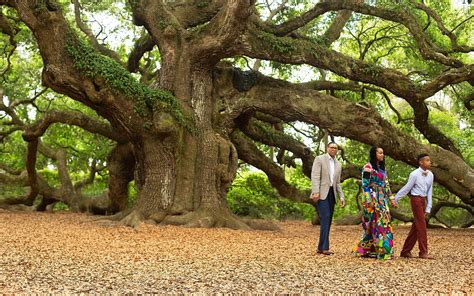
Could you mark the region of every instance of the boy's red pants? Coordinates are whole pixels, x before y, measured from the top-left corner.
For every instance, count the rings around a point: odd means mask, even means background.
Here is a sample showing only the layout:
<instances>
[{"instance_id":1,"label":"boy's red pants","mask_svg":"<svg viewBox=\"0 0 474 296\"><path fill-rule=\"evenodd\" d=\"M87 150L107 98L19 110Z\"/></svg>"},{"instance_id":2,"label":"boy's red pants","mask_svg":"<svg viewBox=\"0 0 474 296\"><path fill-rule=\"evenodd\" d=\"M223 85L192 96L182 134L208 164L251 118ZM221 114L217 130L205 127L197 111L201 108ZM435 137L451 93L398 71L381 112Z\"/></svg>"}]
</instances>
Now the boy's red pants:
<instances>
[{"instance_id":1,"label":"boy's red pants","mask_svg":"<svg viewBox=\"0 0 474 296\"><path fill-rule=\"evenodd\" d=\"M406 238L401 254L405 254L411 251L414 247L417 240L419 247L419 255L422 256L428 254L427 239L427 230L426 223L424 215L425 215L426 199L425 197L417 196L411 196L410 199L412 210L414 217L414 221L411 228L407 238Z\"/></svg>"}]
</instances>

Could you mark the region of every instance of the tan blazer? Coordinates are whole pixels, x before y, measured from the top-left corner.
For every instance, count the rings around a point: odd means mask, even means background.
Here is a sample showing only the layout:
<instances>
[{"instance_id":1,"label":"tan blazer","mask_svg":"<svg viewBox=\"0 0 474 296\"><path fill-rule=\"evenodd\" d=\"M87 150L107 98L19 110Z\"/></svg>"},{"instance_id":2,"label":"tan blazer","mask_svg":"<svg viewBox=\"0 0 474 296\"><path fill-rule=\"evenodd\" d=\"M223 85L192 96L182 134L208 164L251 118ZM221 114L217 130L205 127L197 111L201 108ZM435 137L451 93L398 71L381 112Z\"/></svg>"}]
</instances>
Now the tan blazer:
<instances>
[{"instance_id":1,"label":"tan blazer","mask_svg":"<svg viewBox=\"0 0 474 296\"><path fill-rule=\"evenodd\" d=\"M328 194L330 185L329 166L329 160L330 156L326 153L316 157L313 163L311 177L312 193L320 193L320 200L325 200ZM336 199L337 198L344 199L344 196L340 182L341 170L341 164L335 159L334 175L333 182L334 182L333 186Z\"/></svg>"}]
</instances>

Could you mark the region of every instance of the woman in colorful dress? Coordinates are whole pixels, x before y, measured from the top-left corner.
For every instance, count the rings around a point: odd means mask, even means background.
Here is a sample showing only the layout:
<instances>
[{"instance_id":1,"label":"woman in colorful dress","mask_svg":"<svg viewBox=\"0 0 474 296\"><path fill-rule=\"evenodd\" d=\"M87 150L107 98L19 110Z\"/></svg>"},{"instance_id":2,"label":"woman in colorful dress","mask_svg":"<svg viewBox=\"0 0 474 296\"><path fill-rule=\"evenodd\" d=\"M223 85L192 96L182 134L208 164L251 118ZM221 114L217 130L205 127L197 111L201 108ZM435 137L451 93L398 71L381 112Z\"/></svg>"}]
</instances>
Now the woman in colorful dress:
<instances>
[{"instance_id":1,"label":"woman in colorful dress","mask_svg":"<svg viewBox=\"0 0 474 296\"><path fill-rule=\"evenodd\" d=\"M370 162L365 165L362 172L363 200L363 206L364 210L362 220L363 234L359 243L354 247L353 252L355 255L363 257L372 257L380 259L391 259L393 252L393 236L391 222L391 217L389 207L389 202L393 197L389 187L385 166L383 148L373 146L370 151Z\"/></svg>"}]
</instances>

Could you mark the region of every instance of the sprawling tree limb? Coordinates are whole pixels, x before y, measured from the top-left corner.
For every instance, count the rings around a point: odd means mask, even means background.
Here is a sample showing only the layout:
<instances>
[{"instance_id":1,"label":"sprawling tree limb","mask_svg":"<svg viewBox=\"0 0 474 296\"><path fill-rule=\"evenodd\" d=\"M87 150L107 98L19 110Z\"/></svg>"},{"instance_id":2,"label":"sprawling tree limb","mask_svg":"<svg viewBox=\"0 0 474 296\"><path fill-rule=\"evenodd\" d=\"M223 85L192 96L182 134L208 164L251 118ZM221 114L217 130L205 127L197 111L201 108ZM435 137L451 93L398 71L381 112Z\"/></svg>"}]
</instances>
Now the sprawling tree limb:
<instances>
[{"instance_id":1,"label":"sprawling tree limb","mask_svg":"<svg viewBox=\"0 0 474 296\"><path fill-rule=\"evenodd\" d=\"M401 123L402 119L400 112L393 106L389 97L386 92L381 89L375 87L360 85L354 82L343 82L321 81L311 81L300 84L311 89L318 90L348 90L353 91L362 92L366 89L379 93L383 96L387 103L390 109L397 115L398 121L397 123Z\"/></svg>"},{"instance_id":2,"label":"sprawling tree limb","mask_svg":"<svg viewBox=\"0 0 474 296\"><path fill-rule=\"evenodd\" d=\"M463 101L465 106L467 110L472 111L474 108L474 103L473 105L474 99L474 92L473 90Z\"/></svg>"},{"instance_id":3,"label":"sprawling tree limb","mask_svg":"<svg viewBox=\"0 0 474 296\"><path fill-rule=\"evenodd\" d=\"M426 152L432 157L435 180L462 199L466 204L474 204L474 170L455 154L441 148L422 144L395 128L381 117L375 110L324 94L282 81L259 76L253 88L246 92L238 92L231 83L232 70L223 70L217 82L222 92L227 94L226 105L228 109L220 115L237 118L241 113L253 110L271 114L286 121L294 121L299 120L314 124L321 128L328 129L333 135L344 136L368 144L376 144L383 147L387 155L417 167L416 155L421 152Z\"/></svg>"},{"instance_id":4,"label":"sprawling tree limb","mask_svg":"<svg viewBox=\"0 0 474 296\"><path fill-rule=\"evenodd\" d=\"M281 196L295 201L307 203L314 205L314 202L309 197L309 192L299 190L286 181L283 169L276 164L270 159L265 156L250 140L246 139L244 135L237 131L232 134L232 140L238 152L240 159L264 171L273 187L275 187ZM342 181L348 178L356 178L360 177L360 171L358 167L354 165L350 165L343 168L341 179ZM285 144L286 147L292 147L288 150L303 153L303 158L310 158L308 161L311 167L313 158L312 154L307 155L306 150L298 149L303 145L291 139L292 144ZM264 137L262 142L270 145L272 143L278 146L278 144L283 145L283 143L279 140L273 141L266 137ZM281 140L286 139L290 140L288 136L283 135L279 135L280 139ZM311 171L303 171L307 177L310 177ZM258 137L258 132L254 133L250 131L249 134Z\"/></svg>"},{"instance_id":5,"label":"sprawling tree limb","mask_svg":"<svg viewBox=\"0 0 474 296\"><path fill-rule=\"evenodd\" d=\"M38 181L37 180L36 165L36 161L38 145L38 140L34 140L29 142L27 151L26 167L28 174L28 180L30 187L30 192L26 200L27 205L32 205L39 191Z\"/></svg>"},{"instance_id":6,"label":"sprawling tree limb","mask_svg":"<svg viewBox=\"0 0 474 296\"><path fill-rule=\"evenodd\" d=\"M44 88L37 92L35 90L35 93L33 97L26 99L17 100L10 103L9 107L12 109L20 105L30 104L34 106L38 109L40 109L36 106L35 102L38 98L47 92L48 88Z\"/></svg>"},{"instance_id":7,"label":"sprawling tree limb","mask_svg":"<svg viewBox=\"0 0 474 296\"><path fill-rule=\"evenodd\" d=\"M364 86L366 89L380 93L384 98L386 100L387 104L392 111L396 114L398 120L397 123L400 124L402 120L402 117L400 113L393 105L389 97L386 92L380 89L373 87L368 86ZM455 149L453 150L457 150L456 147L452 147L450 150ZM460 155L460 152L459 153Z\"/></svg>"},{"instance_id":8,"label":"sprawling tree limb","mask_svg":"<svg viewBox=\"0 0 474 296\"><path fill-rule=\"evenodd\" d=\"M272 10L268 2L267 3L268 10L270 11L268 18L266 21L266 23L268 23L279 13L287 8L288 0L283 0L276 8Z\"/></svg>"},{"instance_id":9,"label":"sprawling tree limb","mask_svg":"<svg viewBox=\"0 0 474 296\"><path fill-rule=\"evenodd\" d=\"M17 45L17 41L15 40L15 36L17 35L20 30L20 29L13 25L9 21L5 15L0 10L0 33L7 35L9 38L9 42L11 46L10 50L6 53L6 63L7 65L1 69L0 68L2 76L6 73L11 69L11 58L16 49ZM7 46L5 46L4 50L7 51ZM3 80L5 79L4 77Z\"/></svg>"},{"instance_id":10,"label":"sprawling tree limb","mask_svg":"<svg viewBox=\"0 0 474 296\"><path fill-rule=\"evenodd\" d=\"M359 211L359 212L353 215L346 216L336 219L335 222L336 223L340 225L356 225L361 223L362 219L363 211ZM390 210L391 217L398 220L406 223L409 222L413 222L413 217L407 215L396 209L391 208L393 209Z\"/></svg>"},{"instance_id":11,"label":"sprawling tree limb","mask_svg":"<svg viewBox=\"0 0 474 296\"><path fill-rule=\"evenodd\" d=\"M301 159L302 163L302 172L309 178L311 178L311 171L314 157L309 147L280 131L276 130L270 130L261 123L254 119L247 121L237 120L238 127L245 135L254 140L270 146L278 147L283 151L287 150L292 152L297 158ZM342 170L341 181L343 181L349 178L360 178L360 169L358 165L349 164L351 165L344 166Z\"/></svg>"},{"instance_id":12,"label":"sprawling tree limb","mask_svg":"<svg viewBox=\"0 0 474 296\"><path fill-rule=\"evenodd\" d=\"M457 203L444 200L441 200L436 203L433 206L429 215L430 217L434 217L438 213L440 209L444 207L457 208L462 208L466 210L472 215L474 214L474 210L472 206Z\"/></svg>"},{"instance_id":13,"label":"sprawling tree limb","mask_svg":"<svg viewBox=\"0 0 474 296\"><path fill-rule=\"evenodd\" d=\"M52 110L44 114L42 118L38 120L27 128L23 134L23 136L27 141L36 138L41 137L51 124L60 123L77 126L92 133L96 133L113 140L122 143L127 141L123 134L114 129L108 124L96 120L79 112Z\"/></svg>"},{"instance_id":14,"label":"sprawling tree limb","mask_svg":"<svg viewBox=\"0 0 474 296\"><path fill-rule=\"evenodd\" d=\"M394 94L405 99L414 109L416 120L415 125L425 136L430 142L461 155L451 140L444 135L434 126L428 123L428 110L423 101L448 85L468 81L474 84L474 64L449 70L422 86L417 86L399 71L376 66L362 61L353 59L307 40L293 39L286 37L275 37L268 33L262 32L257 29L251 29L241 47L236 49L239 54L243 54L254 58L275 60L280 62L294 64L309 64L319 68L328 69L351 80L369 83L385 88Z\"/></svg>"},{"instance_id":15,"label":"sprawling tree limb","mask_svg":"<svg viewBox=\"0 0 474 296\"><path fill-rule=\"evenodd\" d=\"M278 25L274 27L273 33L278 36L284 36L304 26L316 18L331 10L331 5L327 2L321 2L316 4L314 8L304 13L300 16L292 19L284 23Z\"/></svg>"},{"instance_id":16,"label":"sprawling tree limb","mask_svg":"<svg viewBox=\"0 0 474 296\"><path fill-rule=\"evenodd\" d=\"M224 57L227 50L243 32L248 19L253 11L253 7L255 0L229 0L221 9L218 13L202 31L198 35L198 41L195 46L197 54L200 58L208 58L208 62L217 62L220 58Z\"/></svg>"},{"instance_id":17,"label":"sprawling tree limb","mask_svg":"<svg viewBox=\"0 0 474 296\"><path fill-rule=\"evenodd\" d=\"M38 147L38 151L50 158L56 161L58 172L59 179L61 184L61 188L66 192L73 192L73 184L68 171L67 159L65 150L61 149L54 149L50 147L46 146L41 143L39 143ZM30 143L40 141L36 138L26 140Z\"/></svg>"},{"instance_id":18,"label":"sprawling tree limb","mask_svg":"<svg viewBox=\"0 0 474 296\"><path fill-rule=\"evenodd\" d=\"M17 171L19 170L14 170L3 164L1 164L2 169L8 172L8 174L0 174L0 184L16 185L22 187L30 186L29 176L27 170ZM8 197L1 200L0 203L0 208L10 208L11 206L15 207L15 205L24 205L31 206L35 200L33 196L35 192L32 192L30 187L30 192L23 196ZM37 176L36 185L37 183L37 195L42 195L44 199L51 195L52 189L39 175L35 175Z\"/></svg>"},{"instance_id":19,"label":"sprawling tree limb","mask_svg":"<svg viewBox=\"0 0 474 296\"><path fill-rule=\"evenodd\" d=\"M89 78L76 69L71 55L67 53L66 48L73 46L78 42L63 15L61 10L54 0L48 0L46 5L38 8L37 3L25 0L8 2L18 11L20 18L32 31L37 41L38 47L44 63L42 79L44 84L57 92L62 93L94 109L98 114L107 119L115 126L119 127L124 125L124 123L137 122L137 126L143 126L144 119L137 115L133 110L134 102L123 94L112 92L104 79L97 76ZM112 111L123 108L123 113ZM125 129L126 134L132 134L129 130Z\"/></svg>"},{"instance_id":20,"label":"sprawling tree limb","mask_svg":"<svg viewBox=\"0 0 474 296\"><path fill-rule=\"evenodd\" d=\"M8 36L9 36L9 40L11 45L16 45L17 43L14 38L19 30L11 25L11 24L7 19L3 13L4 12L0 11L0 33L4 34Z\"/></svg>"},{"instance_id":21,"label":"sprawling tree limb","mask_svg":"<svg viewBox=\"0 0 474 296\"><path fill-rule=\"evenodd\" d=\"M433 60L448 66L459 67L464 64L456 59L448 57L446 52L435 46L426 36L414 16L407 9L392 10L376 7L361 3L356 3L359 1L335 0L331 1L326 1L316 4L314 8L300 16L290 20L276 27L274 33L279 36L283 36L296 29L303 26L316 17L332 10L349 10L360 13L375 16L387 20L402 24L408 29L416 41L422 55L425 59Z\"/></svg>"},{"instance_id":22,"label":"sprawling tree limb","mask_svg":"<svg viewBox=\"0 0 474 296\"><path fill-rule=\"evenodd\" d=\"M139 62L145 53L151 51L155 45L154 41L153 40L150 35L145 32L145 33L136 40L135 43L133 50L131 51L128 59L127 68L130 72L137 72L139 68Z\"/></svg>"},{"instance_id":23,"label":"sprawling tree limb","mask_svg":"<svg viewBox=\"0 0 474 296\"><path fill-rule=\"evenodd\" d=\"M290 151L303 161L303 171L307 176L311 176L311 169L314 158L308 147L282 132L270 130L261 123L260 124L257 120L251 119L247 122L242 122L238 126L243 133L252 139L267 145L278 147L282 149Z\"/></svg>"},{"instance_id":24,"label":"sprawling tree limb","mask_svg":"<svg viewBox=\"0 0 474 296\"><path fill-rule=\"evenodd\" d=\"M237 150L240 159L253 166L260 169L265 172L272 186L276 188L280 196L296 201L309 203L313 203L309 198L309 192L303 192L288 183L285 179L285 175L283 169L269 159L250 141L237 131L232 134L232 140Z\"/></svg>"},{"instance_id":25,"label":"sprawling tree limb","mask_svg":"<svg viewBox=\"0 0 474 296\"><path fill-rule=\"evenodd\" d=\"M339 82L324 80L314 80L316 81L312 81L301 83L300 85L304 86L311 89L318 90L342 90L357 91L361 91L363 87L355 82Z\"/></svg>"},{"instance_id":26,"label":"sprawling tree limb","mask_svg":"<svg viewBox=\"0 0 474 296\"><path fill-rule=\"evenodd\" d=\"M97 160L94 159L91 164L90 169L89 175L87 178L77 182L73 185L74 190L76 191L83 190L81 189L85 186L93 183L95 178L95 175L106 167L102 166L97 167Z\"/></svg>"},{"instance_id":27,"label":"sprawling tree limb","mask_svg":"<svg viewBox=\"0 0 474 296\"><path fill-rule=\"evenodd\" d=\"M329 46L339 38L347 22L350 18L352 15L352 11L350 10L343 10L338 12L338 13L333 21L330 26L323 35L322 38L327 47L328 46ZM357 3L361 3L364 1L362 0L356 0Z\"/></svg>"},{"instance_id":28,"label":"sprawling tree limb","mask_svg":"<svg viewBox=\"0 0 474 296\"><path fill-rule=\"evenodd\" d=\"M227 1L221 0L214 0L212 1L203 2L195 1L165 1L166 5L165 7L173 16L179 23L182 27L186 29L194 27L205 23L212 19L216 14L220 11ZM151 5L148 2L147 5Z\"/></svg>"},{"instance_id":29,"label":"sprawling tree limb","mask_svg":"<svg viewBox=\"0 0 474 296\"><path fill-rule=\"evenodd\" d=\"M452 52L461 52L468 53L474 51L474 47L471 47L458 44L456 35L451 31L446 28L441 18L434 10L427 6L422 2L418 2L411 0L409 1L416 6L415 7L424 11L427 15L435 20L438 27L441 32L450 39L452 50Z\"/></svg>"},{"instance_id":30,"label":"sprawling tree limb","mask_svg":"<svg viewBox=\"0 0 474 296\"><path fill-rule=\"evenodd\" d=\"M23 121L19 118L14 109L14 105L7 106L4 102L4 92L2 88L0 86L0 111L4 111L11 119L11 124L15 125L14 129L17 130L23 126Z\"/></svg>"},{"instance_id":31,"label":"sprawling tree limb","mask_svg":"<svg viewBox=\"0 0 474 296\"><path fill-rule=\"evenodd\" d=\"M341 177L341 182L345 180L350 178L359 179L361 178L361 165L349 164L347 165L346 165L342 168Z\"/></svg>"},{"instance_id":32,"label":"sprawling tree limb","mask_svg":"<svg viewBox=\"0 0 474 296\"><path fill-rule=\"evenodd\" d=\"M73 0L74 8L75 21L81 31L86 34L92 45L100 52L105 55L110 57L116 61L117 63L122 64L120 57L116 52L108 48L99 42L89 26L82 21L81 14L81 9L80 5L79 0Z\"/></svg>"},{"instance_id":33,"label":"sprawling tree limb","mask_svg":"<svg viewBox=\"0 0 474 296\"><path fill-rule=\"evenodd\" d=\"M377 35L381 32L383 31L392 29L397 27L401 25L397 24L396 25L392 25L387 27L382 28L375 32L374 37L374 38L367 42L364 47L360 47L360 57L358 57L362 60L365 60L365 58L371 47L377 42L387 39L396 39L405 35L401 34L403 35L385 35L378 37ZM361 36L357 36L356 39L358 40L359 44L361 44L360 37Z\"/></svg>"}]
</instances>

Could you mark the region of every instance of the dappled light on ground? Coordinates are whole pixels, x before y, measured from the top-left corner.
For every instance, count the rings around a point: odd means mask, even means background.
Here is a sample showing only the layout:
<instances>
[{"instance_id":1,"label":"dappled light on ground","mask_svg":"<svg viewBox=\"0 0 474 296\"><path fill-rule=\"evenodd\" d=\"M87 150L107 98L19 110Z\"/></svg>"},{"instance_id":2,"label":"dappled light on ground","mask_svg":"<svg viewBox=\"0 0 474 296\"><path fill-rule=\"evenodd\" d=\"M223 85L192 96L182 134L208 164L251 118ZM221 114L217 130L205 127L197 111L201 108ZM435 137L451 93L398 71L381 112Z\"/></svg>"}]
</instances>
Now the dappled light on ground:
<instances>
[{"instance_id":1,"label":"dappled light on ground","mask_svg":"<svg viewBox=\"0 0 474 296\"><path fill-rule=\"evenodd\" d=\"M316 237L320 229L305 222L280 222L281 231L238 231L226 229L193 229L181 227L142 225L136 230L118 225L102 224L94 221L95 217L75 214L16 213L0 211L0 293L107 293L111 292L124 293L168 293L257 292L280 293L350 292L357 293L451 293L474 294L472 272L474 229L454 230L437 229L428 231L430 252L437 260L405 259L399 258L389 261L381 261L351 257L350 250L362 231L356 226L335 226L331 233L331 243L336 255L330 256L317 255L315 251ZM408 231L408 226L399 226L394 229L397 256Z\"/></svg>"}]
</instances>

